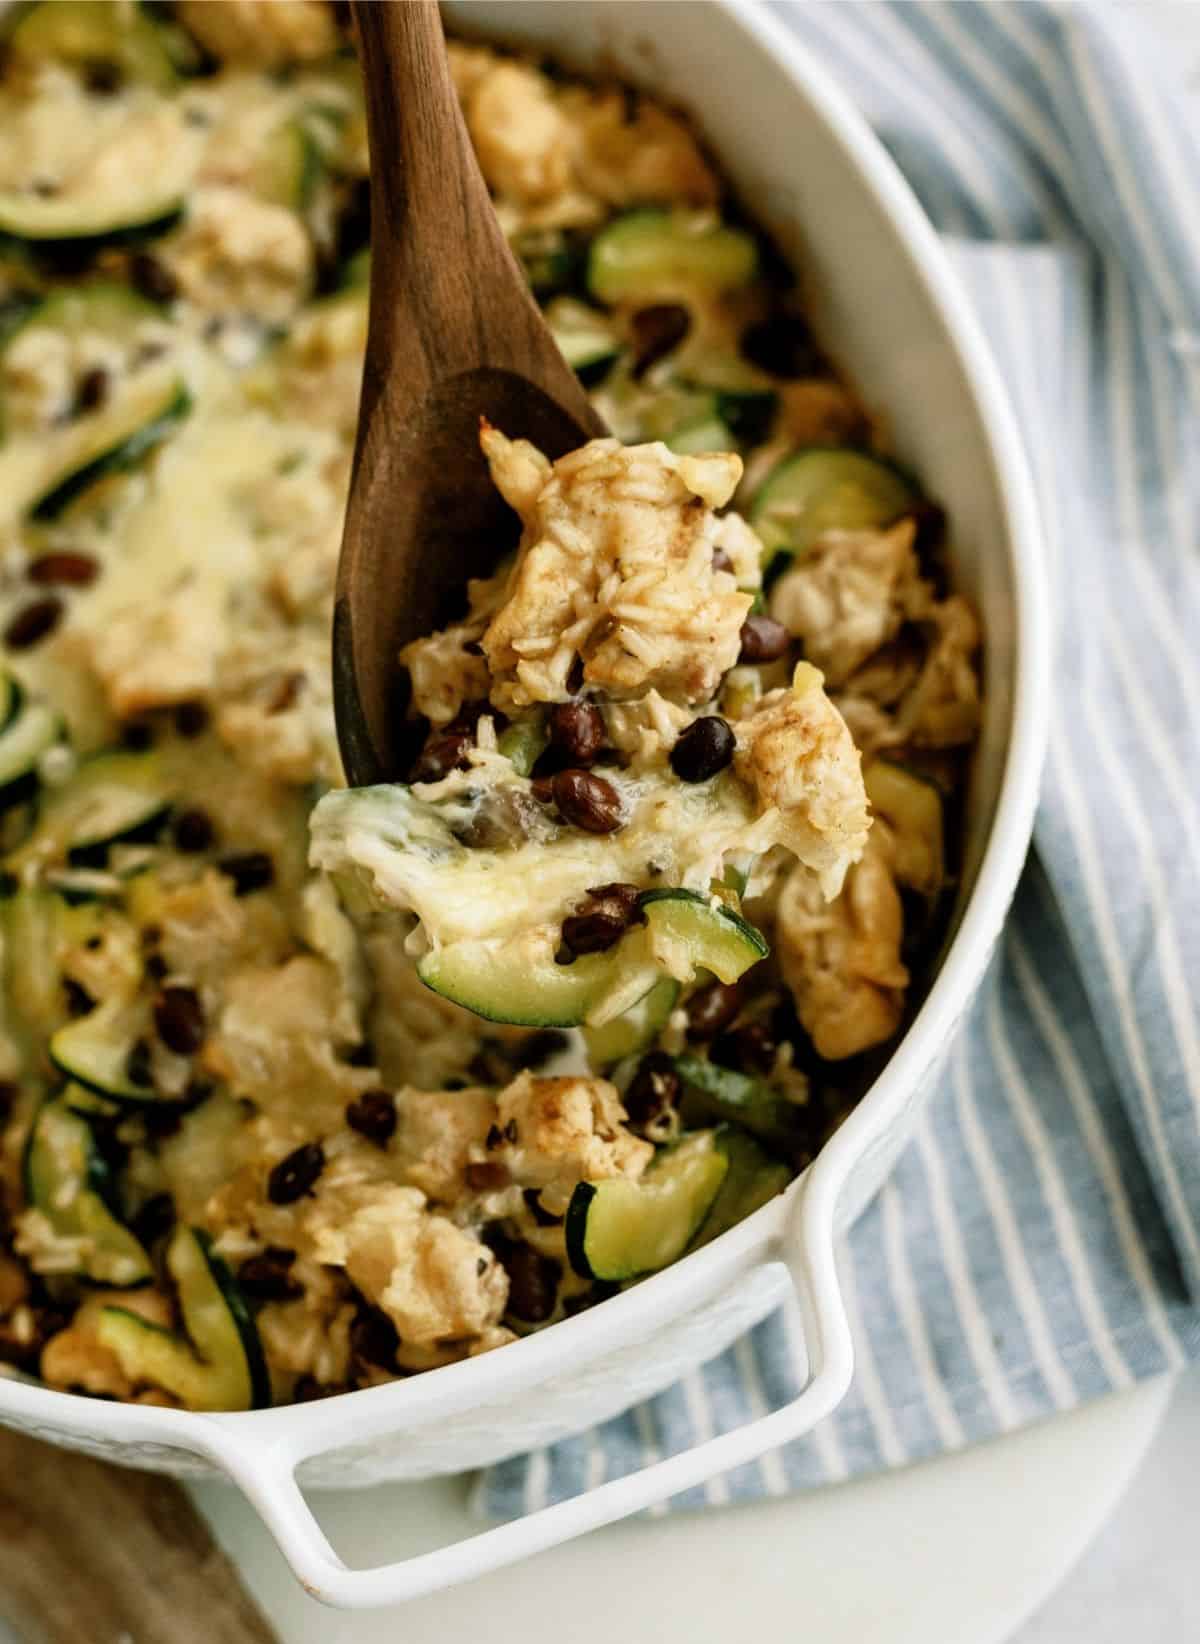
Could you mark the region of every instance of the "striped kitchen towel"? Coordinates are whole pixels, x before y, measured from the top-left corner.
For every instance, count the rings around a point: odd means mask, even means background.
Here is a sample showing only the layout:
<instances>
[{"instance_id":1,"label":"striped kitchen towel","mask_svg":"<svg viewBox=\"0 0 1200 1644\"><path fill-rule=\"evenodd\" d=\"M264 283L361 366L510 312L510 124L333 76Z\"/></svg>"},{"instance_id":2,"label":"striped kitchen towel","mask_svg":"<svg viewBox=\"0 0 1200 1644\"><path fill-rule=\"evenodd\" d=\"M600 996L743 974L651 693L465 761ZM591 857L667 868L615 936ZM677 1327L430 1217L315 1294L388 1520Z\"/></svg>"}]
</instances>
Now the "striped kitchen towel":
<instances>
[{"instance_id":1,"label":"striped kitchen towel","mask_svg":"<svg viewBox=\"0 0 1200 1644\"><path fill-rule=\"evenodd\" d=\"M775 5L865 110L944 235L1006 372L1039 482L1051 538L1058 627L1052 742L1033 854L997 957L914 1142L845 1243L843 1267L858 1349L856 1382L843 1407L807 1439L671 1503L681 1507L759 1497L904 1463L992 1435L1200 1357L1200 489L1200 162L1196 107L1187 110L1138 8L971 0L793 4ZM489 1516L515 1516L740 1422L796 1392L795 1323L780 1312L732 1349L640 1409L546 1452L499 1465L481 1479L475 1505Z\"/></svg>"}]
</instances>

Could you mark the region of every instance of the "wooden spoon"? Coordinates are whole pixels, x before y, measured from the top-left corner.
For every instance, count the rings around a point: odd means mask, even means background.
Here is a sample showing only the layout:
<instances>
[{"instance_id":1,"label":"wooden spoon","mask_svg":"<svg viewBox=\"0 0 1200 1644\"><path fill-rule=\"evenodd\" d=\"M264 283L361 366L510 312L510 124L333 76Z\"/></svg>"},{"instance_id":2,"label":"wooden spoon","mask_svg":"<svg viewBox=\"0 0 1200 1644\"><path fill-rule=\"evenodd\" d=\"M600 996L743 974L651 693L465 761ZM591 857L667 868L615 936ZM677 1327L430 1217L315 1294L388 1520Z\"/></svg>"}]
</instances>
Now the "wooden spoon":
<instances>
[{"instance_id":1,"label":"wooden spoon","mask_svg":"<svg viewBox=\"0 0 1200 1644\"><path fill-rule=\"evenodd\" d=\"M435 0L351 0L366 85L371 172L372 247L369 333L355 455L339 570L333 637L333 685L339 742L348 780L357 785L402 777L408 760L404 759L397 656L400 646L447 620L469 577L487 575L515 539L515 519L492 485L478 443L481 416L510 436L530 439L553 459L605 431L578 381L559 353L496 219L455 95Z\"/></svg>"}]
</instances>

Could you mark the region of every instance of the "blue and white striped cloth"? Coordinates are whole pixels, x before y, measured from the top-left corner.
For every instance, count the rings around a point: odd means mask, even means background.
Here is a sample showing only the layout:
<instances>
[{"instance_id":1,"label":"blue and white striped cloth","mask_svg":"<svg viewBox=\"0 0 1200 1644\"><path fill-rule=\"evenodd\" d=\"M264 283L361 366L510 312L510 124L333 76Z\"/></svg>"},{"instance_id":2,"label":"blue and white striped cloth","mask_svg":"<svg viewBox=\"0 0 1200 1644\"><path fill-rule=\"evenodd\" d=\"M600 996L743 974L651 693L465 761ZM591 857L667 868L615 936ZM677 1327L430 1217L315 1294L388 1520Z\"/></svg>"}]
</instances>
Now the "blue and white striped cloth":
<instances>
[{"instance_id":1,"label":"blue and white striped cloth","mask_svg":"<svg viewBox=\"0 0 1200 1644\"><path fill-rule=\"evenodd\" d=\"M1052 743L1034 849L1002 947L915 1141L846 1242L843 1267L857 1341L857 1378L845 1405L808 1439L671 1503L686 1507L773 1494L904 1463L984 1438L1200 1357L1200 306L1200 161L1195 110L1187 111L1137 7L928 0L795 3L776 5L863 108L943 233L1005 369L1027 438L1050 527L1059 624ZM741 1422L796 1392L793 1324L779 1313L737 1346L638 1410L542 1454L503 1464L484 1476L475 1500L485 1514L512 1517Z\"/></svg>"}]
</instances>

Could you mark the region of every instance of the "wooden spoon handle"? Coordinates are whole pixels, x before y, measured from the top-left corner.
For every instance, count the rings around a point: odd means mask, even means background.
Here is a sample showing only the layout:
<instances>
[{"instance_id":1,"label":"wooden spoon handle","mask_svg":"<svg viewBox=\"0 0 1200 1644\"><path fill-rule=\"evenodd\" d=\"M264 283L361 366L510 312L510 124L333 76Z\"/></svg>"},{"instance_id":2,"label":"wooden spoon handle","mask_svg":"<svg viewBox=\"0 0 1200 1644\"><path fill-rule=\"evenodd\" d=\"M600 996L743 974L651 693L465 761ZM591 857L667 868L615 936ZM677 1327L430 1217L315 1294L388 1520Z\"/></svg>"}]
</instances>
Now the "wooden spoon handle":
<instances>
[{"instance_id":1,"label":"wooden spoon handle","mask_svg":"<svg viewBox=\"0 0 1200 1644\"><path fill-rule=\"evenodd\" d=\"M480 367L515 371L537 382L585 425L594 419L582 390L548 337L541 315L498 223L458 104L436 0L351 0L364 64L372 176L372 241L371 332L363 406L364 417L386 385L395 415L397 393L412 406L421 403L431 383Z\"/></svg>"},{"instance_id":2,"label":"wooden spoon handle","mask_svg":"<svg viewBox=\"0 0 1200 1644\"><path fill-rule=\"evenodd\" d=\"M222 1644L278 1644L277 1637L243 1587L236 1572L182 1487L167 1478L117 1467L49 1445L14 1431L0 1428L0 1616L24 1644Z\"/></svg>"}]
</instances>

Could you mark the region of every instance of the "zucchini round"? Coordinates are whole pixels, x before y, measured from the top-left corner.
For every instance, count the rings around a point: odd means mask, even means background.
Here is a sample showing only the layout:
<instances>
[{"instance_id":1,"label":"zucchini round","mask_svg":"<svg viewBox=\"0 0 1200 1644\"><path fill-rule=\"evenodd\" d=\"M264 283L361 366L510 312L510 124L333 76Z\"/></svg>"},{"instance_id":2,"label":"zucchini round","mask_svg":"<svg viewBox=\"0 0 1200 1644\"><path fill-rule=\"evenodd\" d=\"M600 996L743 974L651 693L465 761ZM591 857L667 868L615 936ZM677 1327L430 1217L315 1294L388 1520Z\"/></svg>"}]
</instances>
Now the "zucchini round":
<instances>
[{"instance_id":1,"label":"zucchini round","mask_svg":"<svg viewBox=\"0 0 1200 1644\"><path fill-rule=\"evenodd\" d=\"M761 932L726 904L682 888L649 891L642 894L638 903L648 925L650 951L664 970L681 982L692 982L700 970L709 971L725 984L735 982L746 970L769 954L769 946Z\"/></svg>"},{"instance_id":2,"label":"zucchini round","mask_svg":"<svg viewBox=\"0 0 1200 1644\"><path fill-rule=\"evenodd\" d=\"M643 305L695 289L716 295L750 285L758 270L758 251L753 237L742 231L719 223L707 212L641 210L621 215L597 234L590 246L587 276L588 288L594 298L607 305Z\"/></svg>"},{"instance_id":3,"label":"zucchini round","mask_svg":"<svg viewBox=\"0 0 1200 1644\"><path fill-rule=\"evenodd\" d=\"M867 530L884 528L914 509L919 499L909 480L889 463L854 449L811 447L783 460L772 470L757 494L748 517L764 546L763 568L777 570L790 558L804 556L823 533L832 530Z\"/></svg>"},{"instance_id":4,"label":"zucchini round","mask_svg":"<svg viewBox=\"0 0 1200 1644\"><path fill-rule=\"evenodd\" d=\"M661 977L642 998L622 1014L599 1026L584 1025L583 1032L589 1064L595 1067L609 1067L629 1057L641 1054L654 1043L665 1026L679 996L680 986L672 977Z\"/></svg>"},{"instance_id":5,"label":"zucchini round","mask_svg":"<svg viewBox=\"0 0 1200 1644\"><path fill-rule=\"evenodd\" d=\"M567 1255L573 1269L583 1277L620 1282L670 1265L686 1250L716 1198L729 1166L727 1156L714 1145L714 1132L704 1131L685 1136L680 1142L658 1153L640 1180L623 1177L577 1183L568 1206L564 1230Z\"/></svg>"},{"instance_id":6,"label":"zucchini round","mask_svg":"<svg viewBox=\"0 0 1200 1644\"><path fill-rule=\"evenodd\" d=\"M29 517L40 522L53 521L90 488L101 480L133 469L176 430L191 409L192 401L187 388L179 378L147 375L130 379L102 410L71 425L58 461L59 473L32 503Z\"/></svg>"},{"instance_id":7,"label":"zucchini round","mask_svg":"<svg viewBox=\"0 0 1200 1644\"><path fill-rule=\"evenodd\" d=\"M125 1289L147 1283L153 1276L152 1264L140 1243L113 1213L111 1180L108 1165L98 1148L89 1125L62 1097L43 1102L31 1127L22 1165L27 1202L47 1219L55 1234L65 1241L78 1241L78 1275L97 1283Z\"/></svg>"},{"instance_id":8,"label":"zucchini round","mask_svg":"<svg viewBox=\"0 0 1200 1644\"><path fill-rule=\"evenodd\" d=\"M651 989L657 974L644 952L644 933L636 929L608 952L581 956L566 966L555 963L553 938L534 943L525 937L502 941L461 942L430 952L417 966L419 978L432 989L488 1020L525 1026L566 1027L578 1025L597 1012L616 1015Z\"/></svg>"},{"instance_id":9,"label":"zucchini round","mask_svg":"<svg viewBox=\"0 0 1200 1644\"><path fill-rule=\"evenodd\" d=\"M65 1023L49 1038L48 1053L51 1061L65 1077L112 1101L141 1106L163 1100L152 1085L137 1077L137 1058L134 1051L144 1024L141 1016L122 1000L114 999L102 1003L87 1014Z\"/></svg>"},{"instance_id":10,"label":"zucchini round","mask_svg":"<svg viewBox=\"0 0 1200 1644\"><path fill-rule=\"evenodd\" d=\"M40 0L19 17L8 38L9 49L16 55L36 61L55 60L73 68L86 68L97 63L113 64L126 78L169 94L175 87L178 76L165 34L143 8L116 0Z\"/></svg>"},{"instance_id":11,"label":"zucchini round","mask_svg":"<svg viewBox=\"0 0 1200 1644\"><path fill-rule=\"evenodd\" d=\"M62 739L64 731L63 722L57 711L44 702L28 700L10 681L7 693L8 717L0 734L0 811L29 798L38 786L38 769L42 756Z\"/></svg>"},{"instance_id":12,"label":"zucchini round","mask_svg":"<svg viewBox=\"0 0 1200 1644\"><path fill-rule=\"evenodd\" d=\"M691 1054L675 1057L675 1068L685 1087L680 1109L685 1124L728 1122L738 1125L769 1146L791 1157L804 1148L809 1128L804 1109L783 1097L768 1082Z\"/></svg>"},{"instance_id":13,"label":"zucchini round","mask_svg":"<svg viewBox=\"0 0 1200 1644\"><path fill-rule=\"evenodd\" d=\"M552 335L564 359L586 385L592 385L601 380L616 362L622 345L608 316L586 305L565 297L556 299L548 305L545 316Z\"/></svg>"},{"instance_id":14,"label":"zucchini round","mask_svg":"<svg viewBox=\"0 0 1200 1644\"><path fill-rule=\"evenodd\" d=\"M716 1133L715 1145L725 1156L728 1162L727 1172L707 1214L692 1242L693 1249L712 1241L785 1190L793 1175L786 1164L770 1156L751 1135L734 1126L722 1126Z\"/></svg>"},{"instance_id":15,"label":"zucchini round","mask_svg":"<svg viewBox=\"0 0 1200 1644\"><path fill-rule=\"evenodd\" d=\"M76 866L102 865L112 844L154 838L170 810L175 791L167 781L160 756L155 752L115 751L96 755L82 762L67 783L43 793L34 834L22 849L23 855L65 858Z\"/></svg>"},{"instance_id":16,"label":"zucchini round","mask_svg":"<svg viewBox=\"0 0 1200 1644\"><path fill-rule=\"evenodd\" d=\"M205 1411L237 1411L265 1407L271 1403L269 1376L256 1326L238 1286L223 1262L212 1252L209 1238L200 1230L178 1225L166 1246L166 1268L175 1285L185 1333L163 1329L128 1310L115 1307L102 1309L97 1326L98 1340L116 1356L125 1375L137 1385L158 1385L175 1396L189 1409Z\"/></svg>"}]
</instances>

